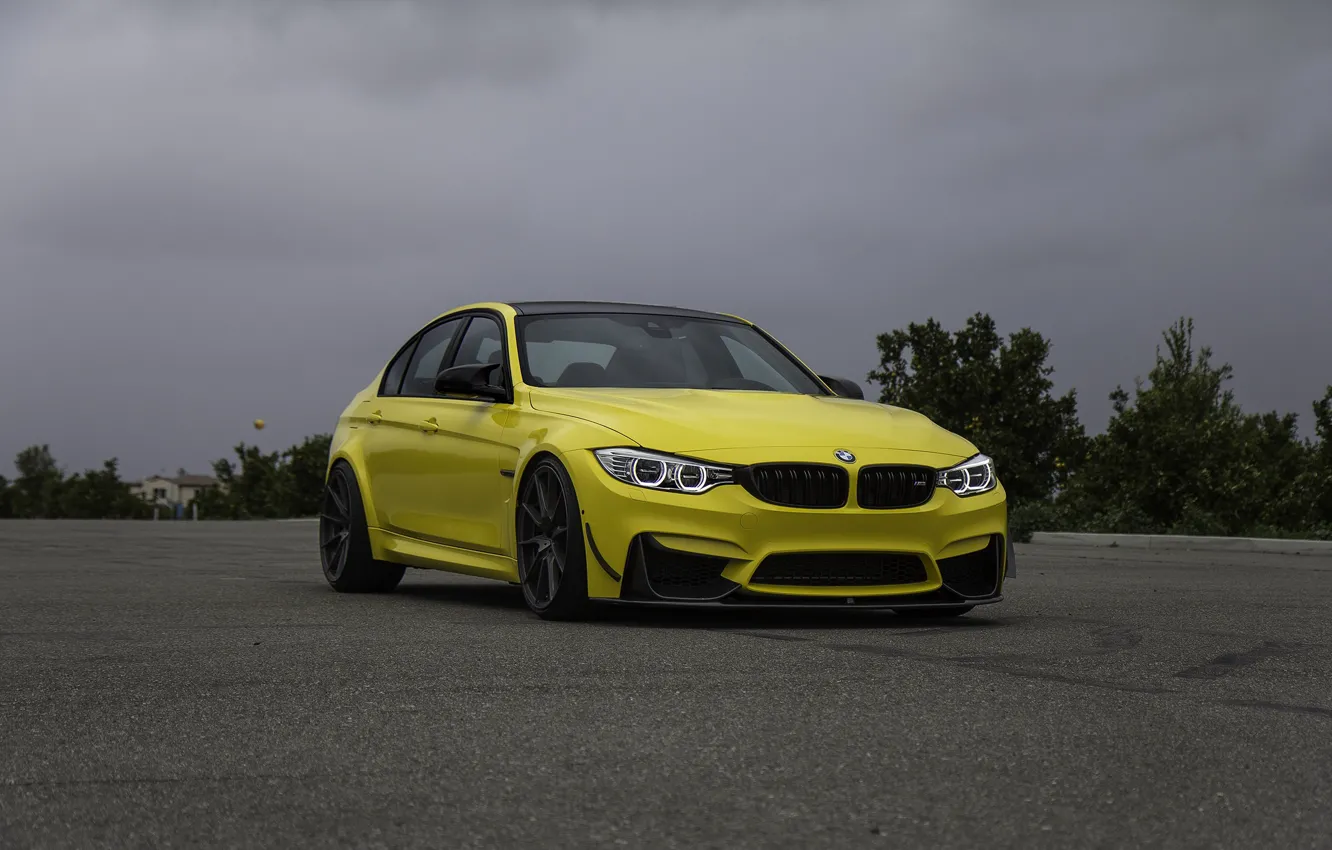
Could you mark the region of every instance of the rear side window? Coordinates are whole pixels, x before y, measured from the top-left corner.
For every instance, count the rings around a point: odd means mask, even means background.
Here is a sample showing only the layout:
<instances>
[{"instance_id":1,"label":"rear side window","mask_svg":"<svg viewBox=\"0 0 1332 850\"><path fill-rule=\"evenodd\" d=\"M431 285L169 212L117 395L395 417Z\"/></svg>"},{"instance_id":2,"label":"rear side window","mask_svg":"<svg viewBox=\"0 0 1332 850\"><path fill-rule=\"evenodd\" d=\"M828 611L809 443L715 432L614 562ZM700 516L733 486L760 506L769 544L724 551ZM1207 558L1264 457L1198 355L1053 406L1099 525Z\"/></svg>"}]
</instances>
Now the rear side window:
<instances>
[{"instance_id":1,"label":"rear side window","mask_svg":"<svg viewBox=\"0 0 1332 850\"><path fill-rule=\"evenodd\" d=\"M401 351L387 367L381 387L380 395L387 396L395 396L399 394L403 378L406 372L409 361L414 349L413 345L408 345Z\"/></svg>"},{"instance_id":2,"label":"rear side window","mask_svg":"<svg viewBox=\"0 0 1332 850\"><path fill-rule=\"evenodd\" d=\"M432 327L424 333L412 356L402 384L401 394L412 396L429 396L435 394L434 387L435 381L444 364L444 358L448 353L456 333L463 323L462 318L447 321Z\"/></svg>"}]
</instances>

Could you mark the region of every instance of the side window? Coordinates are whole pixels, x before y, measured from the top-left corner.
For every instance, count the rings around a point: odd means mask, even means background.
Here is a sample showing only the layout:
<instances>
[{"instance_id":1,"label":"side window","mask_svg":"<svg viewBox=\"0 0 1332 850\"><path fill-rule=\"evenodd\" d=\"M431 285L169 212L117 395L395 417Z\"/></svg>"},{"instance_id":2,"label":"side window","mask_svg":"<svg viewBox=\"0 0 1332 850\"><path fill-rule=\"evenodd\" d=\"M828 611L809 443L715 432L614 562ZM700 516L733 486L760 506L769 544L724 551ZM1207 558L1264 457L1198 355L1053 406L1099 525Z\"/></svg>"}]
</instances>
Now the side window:
<instances>
[{"instance_id":1,"label":"side window","mask_svg":"<svg viewBox=\"0 0 1332 850\"><path fill-rule=\"evenodd\" d=\"M409 361L414 349L413 344L404 347L386 369L380 392L381 396L395 396L399 394L403 378L406 373Z\"/></svg>"},{"instance_id":2,"label":"side window","mask_svg":"<svg viewBox=\"0 0 1332 850\"><path fill-rule=\"evenodd\" d=\"M434 384L439 372L444 368L444 359L457 332L464 320L460 318L447 321L433 327L425 332L415 350L402 385L401 395L420 396L434 395Z\"/></svg>"},{"instance_id":3,"label":"side window","mask_svg":"<svg viewBox=\"0 0 1332 850\"><path fill-rule=\"evenodd\" d=\"M462 337L451 365L456 366L494 363L504 364L503 339L499 324L492 317L479 315L473 317ZM491 382L497 385L503 385L504 373L502 368L492 372Z\"/></svg>"}]
</instances>

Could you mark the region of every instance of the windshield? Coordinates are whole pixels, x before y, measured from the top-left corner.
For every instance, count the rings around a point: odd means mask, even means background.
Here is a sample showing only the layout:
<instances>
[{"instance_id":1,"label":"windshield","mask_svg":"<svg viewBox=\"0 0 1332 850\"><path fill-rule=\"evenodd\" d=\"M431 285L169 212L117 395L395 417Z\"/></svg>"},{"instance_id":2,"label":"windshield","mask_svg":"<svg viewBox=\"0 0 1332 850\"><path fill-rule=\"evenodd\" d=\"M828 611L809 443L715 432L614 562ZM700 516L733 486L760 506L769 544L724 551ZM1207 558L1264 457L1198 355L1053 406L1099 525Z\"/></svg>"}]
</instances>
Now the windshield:
<instances>
[{"instance_id":1,"label":"windshield","mask_svg":"<svg viewBox=\"0 0 1332 850\"><path fill-rule=\"evenodd\" d=\"M736 322L647 314L559 315L519 317L516 323L522 370L527 382L535 386L560 387L679 388L761 391L821 395L827 392L778 347L750 326Z\"/></svg>"}]
</instances>

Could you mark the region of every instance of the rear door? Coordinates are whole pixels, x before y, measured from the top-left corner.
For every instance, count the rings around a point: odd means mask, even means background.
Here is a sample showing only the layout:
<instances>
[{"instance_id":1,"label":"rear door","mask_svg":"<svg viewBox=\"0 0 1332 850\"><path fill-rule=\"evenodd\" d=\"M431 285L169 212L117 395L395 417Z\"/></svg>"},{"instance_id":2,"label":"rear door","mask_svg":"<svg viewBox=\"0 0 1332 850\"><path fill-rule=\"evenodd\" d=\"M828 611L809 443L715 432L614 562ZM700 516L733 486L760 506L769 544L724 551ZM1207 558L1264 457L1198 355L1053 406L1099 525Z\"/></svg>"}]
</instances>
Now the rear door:
<instances>
[{"instance_id":1,"label":"rear door","mask_svg":"<svg viewBox=\"0 0 1332 850\"><path fill-rule=\"evenodd\" d=\"M429 447L424 438L429 428L425 421L433 414L421 409L422 399L434 396L434 379L448 361L467 317L452 317L423 329L390 366L378 395L362 405L367 431L364 440L364 464L379 526L395 532L408 533L422 525L421 508L416 497L417 471Z\"/></svg>"}]
</instances>

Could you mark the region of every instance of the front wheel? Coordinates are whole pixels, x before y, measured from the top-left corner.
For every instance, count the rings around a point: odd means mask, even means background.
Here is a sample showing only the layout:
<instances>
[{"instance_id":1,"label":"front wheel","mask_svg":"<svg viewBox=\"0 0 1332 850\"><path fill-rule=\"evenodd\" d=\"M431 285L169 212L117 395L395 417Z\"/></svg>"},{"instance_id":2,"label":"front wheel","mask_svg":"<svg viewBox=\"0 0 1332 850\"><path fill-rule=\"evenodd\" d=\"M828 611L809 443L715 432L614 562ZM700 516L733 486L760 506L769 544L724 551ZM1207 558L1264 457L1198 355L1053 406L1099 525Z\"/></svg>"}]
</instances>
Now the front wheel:
<instances>
[{"instance_id":1,"label":"front wheel","mask_svg":"<svg viewBox=\"0 0 1332 850\"><path fill-rule=\"evenodd\" d=\"M524 478L519 494L516 522L518 579L528 607L541 618L554 620L576 619L586 615L588 607L586 561L579 507L572 482L563 466L551 456L538 459Z\"/></svg>"}]
</instances>

